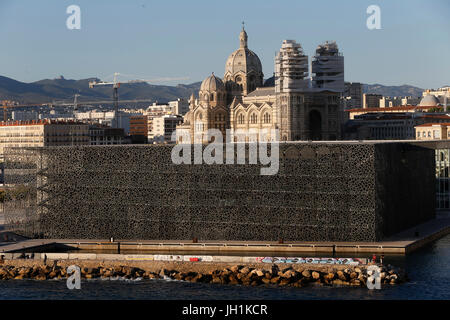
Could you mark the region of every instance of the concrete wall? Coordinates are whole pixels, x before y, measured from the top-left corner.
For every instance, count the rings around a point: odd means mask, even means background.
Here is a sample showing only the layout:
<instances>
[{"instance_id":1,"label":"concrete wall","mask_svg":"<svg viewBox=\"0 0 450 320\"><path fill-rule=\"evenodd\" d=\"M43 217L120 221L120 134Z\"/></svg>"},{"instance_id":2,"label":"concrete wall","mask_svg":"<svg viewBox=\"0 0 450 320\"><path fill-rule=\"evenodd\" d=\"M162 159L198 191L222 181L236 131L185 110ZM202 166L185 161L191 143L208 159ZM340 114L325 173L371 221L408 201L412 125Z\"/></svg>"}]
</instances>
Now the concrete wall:
<instances>
[{"instance_id":1,"label":"concrete wall","mask_svg":"<svg viewBox=\"0 0 450 320\"><path fill-rule=\"evenodd\" d=\"M35 148L27 150L8 150L5 179L10 183L20 181L15 168L24 167L24 159L35 164L38 173L30 183L34 188L36 203L33 218L28 214L22 218L23 232L32 235L40 234L46 238L133 239L167 239L234 240L301 241L375 241L433 217L434 213L434 150L411 146L405 143L286 143L280 145L280 166L278 174L270 176L260 176L260 165L174 165L171 160L171 146L86 146Z\"/></svg>"}]
</instances>

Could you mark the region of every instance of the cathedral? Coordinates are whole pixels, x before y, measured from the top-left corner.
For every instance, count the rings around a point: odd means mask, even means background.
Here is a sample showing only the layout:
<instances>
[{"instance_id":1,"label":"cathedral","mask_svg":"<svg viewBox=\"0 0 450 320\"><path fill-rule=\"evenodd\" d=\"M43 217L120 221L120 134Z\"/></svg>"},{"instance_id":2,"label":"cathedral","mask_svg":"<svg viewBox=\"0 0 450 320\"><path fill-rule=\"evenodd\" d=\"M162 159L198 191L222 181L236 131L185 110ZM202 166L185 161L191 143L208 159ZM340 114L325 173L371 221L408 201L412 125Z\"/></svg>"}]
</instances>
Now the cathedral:
<instances>
[{"instance_id":1,"label":"cathedral","mask_svg":"<svg viewBox=\"0 0 450 320\"><path fill-rule=\"evenodd\" d=\"M343 120L343 113L341 100L344 89L344 57L340 54L335 42L327 42L317 47L316 54L313 58L311 71L312 77L308 77L309 73L308 56L304 54L301 45L292 40L284 40L281 48L275 58L275 75L265 81L261 62L257 54L248 48L248 36L243 26L239 36L239 48L230 54L226 62L224 77L220 78L213 73L202 82L197 98L192 94L189 101L189 110L184 117L184 122L178 126L176 131L178 143L208 143L212 141L208 129L219 129L227 142L263 140L267 141L326 140L336 140L341 138L341 124Z\"/></svg>"}]
</instances>

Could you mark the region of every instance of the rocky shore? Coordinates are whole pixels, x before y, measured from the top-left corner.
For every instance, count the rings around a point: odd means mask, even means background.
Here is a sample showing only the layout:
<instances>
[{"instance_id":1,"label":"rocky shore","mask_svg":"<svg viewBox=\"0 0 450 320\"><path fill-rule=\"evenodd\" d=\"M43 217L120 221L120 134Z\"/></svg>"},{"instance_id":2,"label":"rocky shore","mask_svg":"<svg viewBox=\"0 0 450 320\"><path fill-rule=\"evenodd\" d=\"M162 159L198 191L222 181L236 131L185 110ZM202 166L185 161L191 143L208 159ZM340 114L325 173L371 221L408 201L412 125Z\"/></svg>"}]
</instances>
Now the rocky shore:
<instances>
[{"instance_id":1,"label":"rocky shore","mask_svg":"<svg viewBox=\"0 0 450 320\"><path fill-rule=\"evenodd\" d=\"M365 286L368 277L367 266L339 266L266 264L268 265L241 265L221 266L217 264L188 263L168 264L146 264L138 263L134 265L126 264L106 265L102 263L95 264L91 262L85 263L81 261L68 261L48 263L21 263L16 260L9 262L5 261L0 266L0 280L25 279L45 280L50 279L67 279L67 266L72 264L80 266L82 279L109 278L122 277L126 279L171 279L192 282L251 286L266 285L302 287L309 285L344 286ZM378 265L381 269L381 283L393 285L408 281L406 273L401 269L388 265Z\"/></svg>"}]
</instances>

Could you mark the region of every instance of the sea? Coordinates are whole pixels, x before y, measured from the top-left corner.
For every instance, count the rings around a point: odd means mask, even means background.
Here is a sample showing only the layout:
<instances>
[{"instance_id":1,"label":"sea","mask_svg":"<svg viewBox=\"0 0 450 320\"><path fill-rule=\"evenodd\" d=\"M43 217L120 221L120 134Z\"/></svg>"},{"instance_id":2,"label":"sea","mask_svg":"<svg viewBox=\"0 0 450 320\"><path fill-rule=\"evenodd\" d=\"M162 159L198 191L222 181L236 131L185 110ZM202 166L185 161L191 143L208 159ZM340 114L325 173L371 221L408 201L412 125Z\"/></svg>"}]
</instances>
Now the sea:
<instances>
[{"instance_id":1,"label":"sea","mask_svg":"<svg viewBox=\"0 0 450 320\"><path fill-rule=\"evenodd\" d=\"M385 256L385 262L406 269L410 282L396 285L383 285L380 290L371 290L360 287L331 287L315 286L299 288L262 286L254 287L235 285L229 285L194 283L172 280L130 280L117 278L112 280L91 279L87 280L81 280L81 289L68 289L65 280L49 280L45 281L29 280L16 280L0 281L0 300L18 299L80 300L109 300L113 299L128 300L166 300L170 299L185 300L319 300L412 300L450 300L450 234L414 252L404 256Z\"/></svg>"}]
</instances>

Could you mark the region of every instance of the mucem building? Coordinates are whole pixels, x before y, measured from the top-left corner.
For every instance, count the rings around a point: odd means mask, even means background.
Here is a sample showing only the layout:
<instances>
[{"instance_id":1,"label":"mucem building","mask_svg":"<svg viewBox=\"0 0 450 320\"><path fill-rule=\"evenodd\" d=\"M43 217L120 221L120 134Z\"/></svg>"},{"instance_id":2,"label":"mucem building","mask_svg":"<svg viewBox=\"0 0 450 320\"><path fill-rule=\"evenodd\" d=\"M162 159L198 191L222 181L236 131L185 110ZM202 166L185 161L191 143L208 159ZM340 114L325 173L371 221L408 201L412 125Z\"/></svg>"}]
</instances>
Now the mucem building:
<instances>
[{"instance_id":1,"label":"mucem building","mask_svg":"<svg viewBox=\"0 0 450 320\"><path fill-rule=\"evenodd\" d=\"M303 241L375 241L433 218L435 214L435 173L434 150L407 143L393 142L289 142L279 144L279 169L276 175L260 175L261 164L173 164L171 157L172 146L165 145L73 146L33 148L10 148L5 150L5 183L8 200L5 204L6 220L10 228L27 236L51 238L121 239L220 240Z\"/></svg>"}]
</instances>

